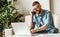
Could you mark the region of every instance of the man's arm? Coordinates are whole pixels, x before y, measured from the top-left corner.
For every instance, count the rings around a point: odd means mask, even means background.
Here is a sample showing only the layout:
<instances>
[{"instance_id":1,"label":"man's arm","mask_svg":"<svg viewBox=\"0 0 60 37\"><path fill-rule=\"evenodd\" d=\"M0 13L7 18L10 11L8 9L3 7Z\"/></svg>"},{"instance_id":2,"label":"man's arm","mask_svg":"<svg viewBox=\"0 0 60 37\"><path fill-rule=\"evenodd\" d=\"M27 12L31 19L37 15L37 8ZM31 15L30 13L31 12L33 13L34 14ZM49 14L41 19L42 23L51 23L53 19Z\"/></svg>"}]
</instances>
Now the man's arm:
<instances>
[{"instance_id":1,"label":"man's arm","mask_svg":"<svg viewBox=\"0 0 60 37\"><path fill-rule=\"evenodd\" d=\"M34 29L35 26L33 22L33 16L35 15L32 15L31 18L30 28L31 29L29 30Z\"/></svg>"},{"instance_id":2,"label":"man's arm","mask_svg":"<svg viewBox=\"0 0 60 37\"><path fill-rule=\"evenodd\" d=\"M36 29L35 30L34 28L35 32L46 30L47 26L45 25L42 26Z\"/></svg>"},{"instance_id":3,"label":"man's arm","mask_svg":"<svg viewBox=\"0 0 60 37\"><path fill-rule=\"evenodd\" d=\"M32 28L33 30L35 26L32 21L30 25L30 31Z\"/></svg>"}]
</instances>

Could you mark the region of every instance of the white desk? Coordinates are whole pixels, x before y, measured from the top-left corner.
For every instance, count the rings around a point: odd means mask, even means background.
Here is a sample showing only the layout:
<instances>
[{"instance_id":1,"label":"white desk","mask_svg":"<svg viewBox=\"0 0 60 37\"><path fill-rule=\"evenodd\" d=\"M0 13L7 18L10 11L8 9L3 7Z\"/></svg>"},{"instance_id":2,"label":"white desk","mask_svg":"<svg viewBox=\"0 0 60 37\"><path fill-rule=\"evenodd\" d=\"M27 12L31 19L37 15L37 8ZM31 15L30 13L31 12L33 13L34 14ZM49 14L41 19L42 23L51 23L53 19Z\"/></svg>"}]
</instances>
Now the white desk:
<instances>
[{"instance_id":1,"label":"white desk","mask_svg":"<svg viewBox=\"0 0 60 37\"><path fill-rule=\"evenodd\" d=\"M23 35L25 36L19 36L13 35L8 37L60 37L60 33L56 34L41 34L34 36L29 36L29 35L27 36Z\"/></svg>"}]
</instances>

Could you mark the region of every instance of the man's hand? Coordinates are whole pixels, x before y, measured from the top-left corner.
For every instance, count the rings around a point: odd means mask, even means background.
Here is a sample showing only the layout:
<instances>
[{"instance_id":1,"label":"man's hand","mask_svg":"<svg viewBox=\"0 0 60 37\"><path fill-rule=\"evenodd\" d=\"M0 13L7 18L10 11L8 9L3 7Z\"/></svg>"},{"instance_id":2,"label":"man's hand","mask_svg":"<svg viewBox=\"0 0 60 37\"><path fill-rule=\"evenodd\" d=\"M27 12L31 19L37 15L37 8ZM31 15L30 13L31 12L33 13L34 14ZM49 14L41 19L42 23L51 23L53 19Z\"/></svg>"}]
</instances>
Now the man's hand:
<instances>
[{"instance_id":1,"label":"man's hand","mask_svg":"<svg viewBox=\"0 0 60 37\"><path fill-rule=\"evenodd\" d=\"M47 26L45 25L41 26L41 27L36 29L32 29L30 30L32 34L37 33L35 32L46 30Z\"/></svg>"},{"instance_id":2,"label":"man's hand","mask_svg":"<svg viewBox=\"0 0 60 37\"><path fill-rule=\"evenodd\" d=\"M32 29L30 30L32 34L36 33L36 32L40 31L38 28L36 29Z\"/></svg>"},{"instance_id":3,"label":"man's hand","mask_svg":"<svg viewBox=\"0 0 60 37\"><path fill-rule=\"evenodd\" d=\"M33 35L36 31L33 29L30 30Z\"/></svg>"},{"instance_id":4,"label":"man's hand","mask_svg":"<svg viewBox=\"0 0 60 37\"><path fill-rule=\"evenodd\" d=\"M33 16L34 15L36 14L36 10L33 9L31 12Z\"/></svg>"}]
</instances>

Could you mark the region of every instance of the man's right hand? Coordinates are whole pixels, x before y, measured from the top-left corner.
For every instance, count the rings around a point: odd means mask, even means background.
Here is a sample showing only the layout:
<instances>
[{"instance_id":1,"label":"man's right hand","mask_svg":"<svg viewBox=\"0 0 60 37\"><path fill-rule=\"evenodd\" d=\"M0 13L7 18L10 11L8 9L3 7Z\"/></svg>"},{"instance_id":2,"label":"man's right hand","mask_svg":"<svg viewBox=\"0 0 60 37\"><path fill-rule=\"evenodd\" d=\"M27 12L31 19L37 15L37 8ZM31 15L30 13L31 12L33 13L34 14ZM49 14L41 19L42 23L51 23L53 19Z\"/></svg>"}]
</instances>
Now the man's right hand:
<instances>
[{"instance_id":1,"label":"man's right hand","mask_svg":"<svg viewBox=\"0 0 60 37\"><path fill-rule=\"evenodd\" d=\"M31 13L33 14L31 15L35 15L36 13L37 12L33 9Z\"/></svg>"}]
</instances>

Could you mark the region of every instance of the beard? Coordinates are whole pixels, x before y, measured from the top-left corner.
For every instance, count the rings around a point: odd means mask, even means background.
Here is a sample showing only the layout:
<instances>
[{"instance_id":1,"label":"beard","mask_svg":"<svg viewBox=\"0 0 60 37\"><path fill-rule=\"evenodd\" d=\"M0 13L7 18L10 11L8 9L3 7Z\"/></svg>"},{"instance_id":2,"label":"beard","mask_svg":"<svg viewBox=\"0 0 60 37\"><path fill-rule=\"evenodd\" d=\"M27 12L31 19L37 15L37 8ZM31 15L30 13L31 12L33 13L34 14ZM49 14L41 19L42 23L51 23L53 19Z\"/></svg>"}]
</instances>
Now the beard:
<instances>
[{"instance_id":1,"label":"beard","mask_svg":"<svg viewBox=\"0 0 60 37\"><path fill-rule=\"evenodd\" d=\"M35 12L38 14L40 14L42 9L40 7L38 11Z\"/></svg>"}]
</instances>

